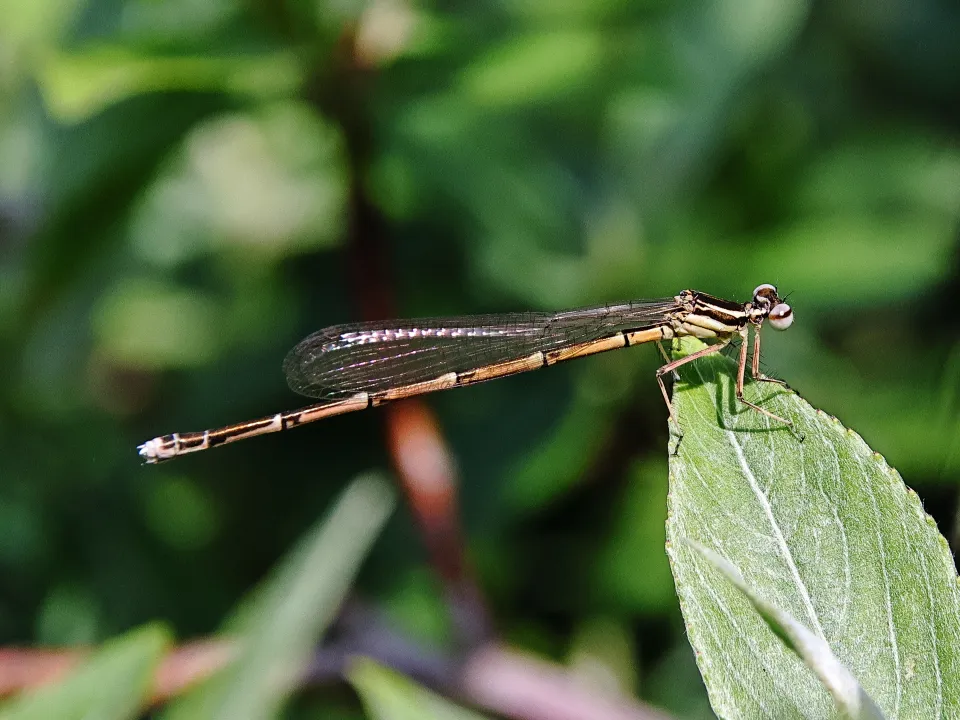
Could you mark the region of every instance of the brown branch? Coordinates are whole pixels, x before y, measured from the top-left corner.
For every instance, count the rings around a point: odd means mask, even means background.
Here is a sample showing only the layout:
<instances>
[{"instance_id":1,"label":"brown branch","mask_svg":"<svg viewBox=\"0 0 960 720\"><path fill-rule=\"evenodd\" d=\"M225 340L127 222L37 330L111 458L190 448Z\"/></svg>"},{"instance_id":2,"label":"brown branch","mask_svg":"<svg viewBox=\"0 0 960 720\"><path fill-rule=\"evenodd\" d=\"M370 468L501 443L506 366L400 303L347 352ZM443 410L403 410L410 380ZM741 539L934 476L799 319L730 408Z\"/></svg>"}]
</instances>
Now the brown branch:
<instances>
[{"instance_id":1,"label":"brown branch","mask_svg":"<svg viewBox=\"0 0 960 720\"><path fill-rule=\"evenodd\" d=\"M31 690L61 680L85 660L94 648L80 647L39 649L23 648L10 648L0 649L0 698ZM208 677L226 665L235 654L236 648L234 643L221 639L210 639L188 643L172 650L163 660L157 670L151 698L152 702L159 702L176 696L192 685Z\"/></svg>"}]
</instances>

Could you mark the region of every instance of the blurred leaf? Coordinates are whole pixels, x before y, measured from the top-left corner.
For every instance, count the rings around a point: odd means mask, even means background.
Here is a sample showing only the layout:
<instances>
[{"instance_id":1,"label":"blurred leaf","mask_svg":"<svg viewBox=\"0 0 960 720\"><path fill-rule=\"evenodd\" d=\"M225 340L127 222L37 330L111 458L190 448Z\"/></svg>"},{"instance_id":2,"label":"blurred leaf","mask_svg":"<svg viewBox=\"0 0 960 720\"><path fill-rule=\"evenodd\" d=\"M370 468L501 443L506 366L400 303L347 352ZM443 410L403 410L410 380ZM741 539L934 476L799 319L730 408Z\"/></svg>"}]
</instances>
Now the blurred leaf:
<instances>
[{"instance_id":1,"label":"blurred leaf","mask_svg":"<svg viewBox=\"0 0 960 720\"><path fill-rule=\"evenodd\" d=\"M123 41L133 47L174 47L210 45L211 37L215 38L218 51L225 41L232 47L251 43L250 32L240 32L243 6L234 0L165 0L159 3L152 0L96 0L86 3L85 10L78 19L71 34L71 46ZM224 32L229 21L234 21L233 33Z\"/></svg>"},{"instance_id":2,"label":"blurred leaf","mask_svg":"<svg viewBox=\"0 0 960 720\"><path fill-rule=\"evenodd\" d=\"M565 30L518 37L475 60L462 78L462 87L469 97L481 105L508 106L547 101L555 97L581 93L592 86L601 70L606 48L603 36L598 33L582 30Z\"/></svg>"},{"instance_id":3,"label":"blurred leaf","mask_svg":"<svg viewBox=\"0 0 960 720\"><path fill-rule=\"evenodd\" d=\"M834 307L837 303L848 302L859 304L878 303L915 295L944 279L948 272L947 260L955 241L955 219L938 214L903 212L894 217L879 218L866 214L804 220L778 230L767 237L749 240L753 250L743 258L742 269L744 277L769 277L772 269L777 283L785 287L810 289L803 297L808 303ZM915 250L906 255L902 249L908 246ZM818 262L818 258L830 257L830 262ZM745 242L741 239L735 245L741 249Z\"/></svg>"},{"instance_id":4,"label":"blurred leaf","mask_svg":"<svg viewBox=\"0 0 960 720\"><path fill-rule=\"evenodd\" d=\"M154 281L137 282L130 280L103 295L99 304L93 313L92 324L103 353L120 366L153 369L173 368L204 364L217 355L223 338L218 329L218 314L216 304L196 291L164 286Z\"/></svg>"},{"instance_id":5,"label":"blurred leaf","mask_svg":"<svg viewBox=\"0 0 960 720\"><path fill-rule=\"evenodd\" d=\"M383 607L392 623L399 629L438 646L443 646L453 634L449 608L446 603L441 580L432 569L418 568L404 573L391 587L389 596L382 599Z\"/></svg>"},{"instance_id":6,"label":"blurred leaf","mask_svg":"<svg viewBox=\"0 0 960 720\"><path fill-rule=\"evenodd\" d=\"M936 423L946 429L945 439L943 446L941 472L945 474L949 470L960 467L960 342L956 342L944 365L943 376L938 395L941 404L938 409Z\"/></svg>"},{"instance_id":7,"label":"blurred leaf","mask_svg":"<svg viewBox=\"0 0 960 720\"><path fill-rule=\"evenodd\" d=\"M690 646L682 632L677 634L676 642L670 646L664 656L657 660L656 664L643 678L643 697L655 705L683 720L716 720L716 716L712 709L695 657L690 651ZM683 692L678 692L677 688L683 688Z\"/></svg>"},{"instance_id":8,"label":"blurred leaf","mask_svg":"<svg viewBox=\"0 0 960 720\"><path fill-rule=\"evenodd\" d=\"M708 51L715 52L721 48L732 56L730 60L723 59L735 66L741 63L757 66L769 61L771 55L783 50L802 28L810 8L810 0L748 0L712 0L691 6L698 15L699 23L697 34L700 38L713 36L716 47L706 47Z\"/></svg>"},{"instance_id":9,"label":"blurred leaf","mask_svg":"<svg viewBox=\"0 0 960 720\"><path fill-rule=\"evenodd\" d=\"M0 497L0 563L9 567L23 565L34 566L38 565L46 550L45 546L51 539L50 529L45 526L38 502L34 499L29 500L18 498L16 492L7 487ZM0 433L6 434L5 423L0 422Z\"/></svg>"},{"instance_id":10,"label":"blurred leaf","mask_svg":"<svg viewBox=\"0 0 960 720\"><path fill-rule=\"evenodd\" d=\"M146 524L156 536L168 545L179 550L194 550L207 546L217 534L221 525L220 510L208 493L208 489L187 477L165 475L151 482L145 490L144 512Z\"/></svg>"},{"instance_id":11,"label":"blurred leaf","mask_svg":"<svg viewBox=\"0 0 960 720\"><path fill-rule=\"evenodd\" d=\"M632 696L638 684L637 650L631 628L620 622L605 618L594 618L586 621L578 627L572 642L567 663L570 673L578 685L590 688L599 694L613 696Z\"/></svg>"},{"instance_id":12,"label":"blurred leaf","mask_svg":"<svg viewBox=\"0 0 960 720\"><path fill-rule=\"evenodd\" d=\"M256 719L273 717L296 685L316 643L336 613L371 545L394 507L392 494L385 481L371 476L359 479L346 489L327 519L316 525L278 569L268 583L257 590L241 609L229 634L238 637L239 655L230 665L213 678L168 707L162 716L168 720L222 718L226 720Z\"/></svg>"},{"instance_id":13,"label":"blurred leaf","mask_svg":"<svg viewBox=\"0 0 960 720\"><path fill-rule=\"evenodd\" d=\"M563 23L574 24L590 24L606 21L613 21L639 8L642 12L671 6L672 0L645 0L632 2L628 0L593 0L586 2L579 0L556 0L546 3L535 0L515 0L503 6L503 10L526 22L549 26Z\"/></svg>"},{"instance_id":14,"label":"blurred leaf","mask_svg":"<svg viewBox=\"0 0 960 720\"><path fill-rule=\"evenodd\" d=\"M675 606L675 595L668 562L663 553L664 531L660 520L667 497L667 485L664 480L666 469L662 460L651 461L636 464L631 470L623 494L616 506L616 514L605 533L602 549L596 562L594 584L603 599L632 612L655 613Z\"/></svg>"},{"instance_id":15,"label":"blurred leaf","mask_svg":"<svg viewBox=\"0 0 960 720\"><path fill-rule=\"evenodd\" d=\"M138 718L153 686L154 672L170 643L168 632L161 625L149 625L126 634L105 644L66 677L11 701L0 708L0 720L117 720Z\"/></svg>"},{"instance_id":16,"label":"blurred leaf","mask_svg":"<svg viewBox=\"0 0 960 720\"><path fill-rule=\"evenodd\" d=\"M533 452L524 455L515 468L511 468L509 481L505 486L505 502L518 513L530 513L565 495L585 479L585 473L596 460L609 436L613 423L609 409L600 406L581 395L577 397L573 408L565 414L550 436Z\"/></svg>"},{"instance_id":17,"label":"blurred leaf","mask_svg":"<svg viewBox=\"0 0 960 720\"><path fill-rule=\"evenodd\" d=\"M366 658L358 658L352 664L347 677L359 695L370 717L374 720L482 720L483 716L459 707L419 686L405 677Z\"/></svg>"},{"instance_id":18,"label":"blurred leaf","mask_svg":"<svg viewBox=\"0 0 960 720\"><path fill-rule=\"evenodd\" d=\"M713 567L721 572L745 595L773 632L813 670L832 696L838 707L852 720L882 720L883 715L850 672L833 654L825 640L779 608L767 602L750 588L737 568L724 558L710 549L688 540L687 544L701 554Z\"/></svg>"},{"instance_id":19,"label":"blurred leaf","mask_svg":"<svg viewBox=\"0 0 960 720\"><path fill-rule=\"evenodd\" d=\"M900 82L915 86L920 93L942 100L956 97L960 86L960 76L951 70L960 64L960 46L956 41L957 28L960 21L955 4L938 0L895 0L881 9L872 4L845 4L834 18L842 24L842 33L848 34L855 47L866 52L879 74L900 76Z\"/></svg>"},{"instance_id":20,"label":"blurred leaf","mask_svg":"<svg viewBox=\"0 0 960 720\"><path fill-rule=\"evenodd\" d=\"M809 626L853 673L870 695L891 717L938 717L960 706L960 597L955 566L946 543L916 497L893 470L856 435L788 390L766 384L748 384L745 396L793 422L804 438L759 413L737 406L733 394L733 362L716 355L685 367L673 400L685 433L671 462L668 528L668 549L689 635L716 711L720 716L833 717L832 701L811 672L774 635L738 590L704 570L698 554L680 540L688 539L718 552L735 564L758 596ZM702 345L685 340L681 349L688 353Z\"/></svg>"},{"instance_id":21,"label":"blurred leaf","mask_svg":"<svg viewBox=\"0 0 960 720\"><path fill-rule=\"evenodd\" d=\"M812 213L861 211L888 214L906 209L937 211L953 218L960 216L960 152L948 142L919 133L900 130L854 137L842 145L814 159L804 173L794 201L802 210Z\"/></svg>"},{"instance_id":22,"label":"blurred leaf","mask_svg":"<svg viewBox=\"0 0 960 720\"><path fill-rule=\"evenodd\" d=\"M915 296L943 281L949 274L949 258L954 249L956 220L942 213L908 208L885 218L867 212L827 215L820 213L800 218L769 231L726 238L717 238L719 230L708 217L696 216L694 221L699 227L693 230L684 222L672 232L671 242L659 249L663 254L652 259L653 265L685 268L685 285L719 293L731 283L731 278L755 278L757 282L771 282L788 291L802 290L803 307L835 316L837 303L849 303L854 307L873 306ZM736 258L736 270L727 262L690 263L688 257ZM738 298L745 293L742 285L733 294ZM905 246L914 250L904 253Z\"/></svg>"},{"instance_id":23,"label":"blurred leaf","mask_svg":"<svg viewBox=\"0 0 960 720\"><path fill-rule=\"evenodd\" d=\"M49 142L54 150L47 174L45 192L47 200L42 224L30 242L27 266L31 282L23 293L24 310L19 319L25 324L70 290L73 282L104 256L121 244L122 236L117 230L118 219L122 218L170 149L195 122L225 105L223 98L204 95L165 94L139 97L109 108L103 113L82 124L55 129Z\"/></svg>"},{"instance_id":24,"label":"blurred leaf","mask_svg":"<svg viewBox=\"0 0 960 720\"><path fill-rule=\"evenodd\" d=\"M91 644L97 640L97 630L102 622L102 610L100 601L93 593L90 587L64 581L47 592L42 606L38 608L35 634L41 644L52 646L61 645L78 645Z\"/></svg>"},{"instance_id":25,"label":"blurred leaf","mask_svg":"<svg viewBox=\"0 0 960 720\"><path fill-rule=\"evenodd\" d=\"M174 266L219 252L233 260L230 270L238 273L241 265L251 268L245 272L263 273L263 268L294 254L308 252L340 239L344 227L348 189L347 171L340 131L307 105L296 102L283 102L260 107L256 112L221 115L199 125L188 136L181 151L146 194L135 215L131 232L137 253L157 265Z\"/></svg>"},{"instance_id":26,"label":"blurred leaf","mask_svg":"<svg viewBox=\"0 0 960 720\"><path fill-rule=\"evenodd\" d=\"M5 60L9 64L0 75L0 80L7 80L6 74L17 67L13 61L23 58L29 63L34 62L38 53L56 42L70 24L77 12L86 4L86 0L48 0L42 3L38 3L31 0L10 0L4 4L4 21L0 26L0 45L4 46ZM4 85L0 81L0 89Z\"/></svg>"},{"instance_id":27,"label":"blurred leaf","mask_svg":"<svg viewBox=\"0 0 960 720\"><path fill-rule=\"evenodd\" d=\"M70 123L84 120L102 111L108 106L135 95L174 91L211 91L253 96L257 98L284 97L293 93L303 81L303 73L292 53L244 56L179 56L161 57L142 54L123 47L102 47L75 54L51 53L41 67L38 79L39 86L51 114L61 122Z\"/></svg>"},{"instance_id":28,"label":"blurred leaf","mask_svg":"<svg viewBox=\"0 0 960 720\"><path fill-rule=\"evenodd\" d=\"M684 120L684 109L677 94L668 92L656 87L641 87L621 90L613 96L606 110L606 132L611 154L628 158L640 157L656 151L658 145Z\"/></svg>"}]
</instances>

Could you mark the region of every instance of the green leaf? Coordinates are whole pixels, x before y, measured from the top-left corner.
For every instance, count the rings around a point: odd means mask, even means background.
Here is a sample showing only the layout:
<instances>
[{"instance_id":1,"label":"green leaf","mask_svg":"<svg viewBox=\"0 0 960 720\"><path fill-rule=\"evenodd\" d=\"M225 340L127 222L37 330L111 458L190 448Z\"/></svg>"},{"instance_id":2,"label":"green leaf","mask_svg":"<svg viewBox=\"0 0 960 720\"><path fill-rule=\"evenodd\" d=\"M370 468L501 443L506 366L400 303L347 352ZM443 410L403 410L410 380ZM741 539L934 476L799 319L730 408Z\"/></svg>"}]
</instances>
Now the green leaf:
<instances>
[{"instance_id":1,"label":"green leaf","mask_svg":"<svg viewBox=\"0 0 960 720\"><path fill-rule=\"evenodd\" d=\"M79 53L51 52L39 68L38 85L52 115L63 123L78 122L89 118L113 104L139 94L178 91L220 91L252 96L257 99L265 97L281 97L293 92L302 82L302 73L294 56L288 53L247 57L236 56L218 57L214 56L160 57L141 54L123 47L100 47Z\"/></svg>"},{"instance_id":2,"label":"green leaf","mask_svg":"<svg viewBox=\"0 0 960 720\"><path fill-rule=\"evenodd\" d=\"M359 658L352 664L347 677L359 695L368 714L376 720L483 720L483 716L457 706L427 690L405 677L366 658Z\"/></svg>"},{"instance_id":3,"label":"green leaf","mask_svg":"<svg viewBox=\"0 0 960 720\"><path fill-rule=\"evenodd\" d=\"M242 608L232 624L230 635L237 638L239 654L224 671L168 708L164 716L167 720L193 718L220 718L232 720L274 717L286 697L296 685L318 639L335 615L373 541L377 536L393 507L393 497L386 482L376 477L365 477L355 481L343 494L330 515L309 533L266 585L258 589Z\"/></svg>"},{"instance_id":4,"label":"green leaf","mask_svg":"<svg viewBox=\"0 0 960 720\"><path fill-rule=\"evenodd\" d=\"M795 423L795 432L736 402L733 391L734 363L718 355L683 367L673 400L684 434L671 461L667 530L668 550L689 636L716 713L722 717L836 718L839 711L812 671L779 640L741 592L713 572L706 572L700 555L680 539L689 539L718 553L735 565L758 598L790 615L824 641L889 717L954 717L960 707L960 598L955 567L948 546L915 494L905 486L897 473L857 435L789 391L774 385L750 383L745 397ZM696 341L685 341L680 350L688 353L702 346Z\"/></svg>"},{"instance_id":5,"label":"green leaf","mask_svg":"<svg viewBox=\"0 0 960 720\"><path fill-rule=\"evenodd\" d=\"M9 702L0 709L0 720L107 720L138 717L150 692L156 667L169 646L170 641L168 632L160 625L148 625L106 643L63 680L41 688Z\"/></svg>"},{"instance_id":6,"label":"green leaf","mask_svg":"<svg viewBox=\"0 0 960 720\"><path fill-rule=\"evenodd\" d=\"M688 545L699 552L712 565L726 576L749 600L773 632L783 640L815 673L834 698L837 705L853 720L882 720L883 715L847 668L843 666L832 652L825 640L779 608L767 602L752 590L736 567L725 558L698 543L687 541Z\"/></svg>"},{"instance_id":7,"label":"green leaf","mask_svg":"<svg viewBox=\"0 0 960 720\"><path fill-rule=\"evenodd\" d=\"M592 86L600 72L605 49L603 37L597 32L579 30L547 32L520 37L492 50L472 64L463 77L463 85L466 95L481 105L492 106L512 106L544 101L582 91Z\"/></svg>"},{"instance_id":8,"label":"green leaf","mask_svg":"<svg viewBox=\"0 0 960 720\"><path fill-rule=\"evenodd\" d=\"M155 175L161 162L199 120L224 109L226 100L220 96L180 93L140 95L108 109L80 125L56 126L51 129L49 141L56 149L43 179L45 206L42 221L28 247L26 288L21 292L17 321L26 329L58 302L65 302L78 283L109 257L114 257L126 235L118 229L132 204Z\"/></svg>"},{"instance_id":9,"label":"green leaf","mask_svg":"<svg viewBox=\"0 0 960 720\"><path fill-rule=\"evenodd\" d=\"M308 253L340 239L346 218L349 191L342 136L338 128L317 115L315 110L301 102L279 102L260 106L255 111L225 113L197 124L135 208L129 234L138 255L153 264L175 267L203 257L228 251L234 260L227 259L232 272L242 272L236 258L256 256L261 274L266 264L276 263L293 254Z\"/></svg>"},{"instance_id":10,"label":"green leaf","mask_svg":"<svg viewBox=\"0 0 960 720\"><path fill-rule=\"evenodd\" d=\"M112 360L123 366L148 369L197 366L210 362L221 350L223 319L214 299L200 292L150 280L126 280L104 291L92 313L91 324L104 353Z\"/></svg>"}]
</instances>

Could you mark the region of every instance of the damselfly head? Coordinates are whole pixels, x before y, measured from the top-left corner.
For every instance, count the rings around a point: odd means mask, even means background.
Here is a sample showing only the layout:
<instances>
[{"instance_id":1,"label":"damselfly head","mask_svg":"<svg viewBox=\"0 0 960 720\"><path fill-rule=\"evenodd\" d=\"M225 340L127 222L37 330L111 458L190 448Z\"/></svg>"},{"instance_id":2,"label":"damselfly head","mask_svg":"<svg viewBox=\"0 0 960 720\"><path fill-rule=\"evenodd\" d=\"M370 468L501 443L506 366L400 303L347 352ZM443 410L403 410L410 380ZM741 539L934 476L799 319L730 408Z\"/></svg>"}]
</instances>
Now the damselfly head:
<instances>
[{"instance_id":1,"label":"damselfly head","mask_svg":"<svg viewBox=\"0 0 960 720\"><path fill-rule=\"evenodd\" d=\"M791 307L780 300L777 289L773 284L763 284L754 289L753 302L754 307L763 311L773 328L779 330L786 330L793 323L793 315Z\"/></svg>"}]
</instances>

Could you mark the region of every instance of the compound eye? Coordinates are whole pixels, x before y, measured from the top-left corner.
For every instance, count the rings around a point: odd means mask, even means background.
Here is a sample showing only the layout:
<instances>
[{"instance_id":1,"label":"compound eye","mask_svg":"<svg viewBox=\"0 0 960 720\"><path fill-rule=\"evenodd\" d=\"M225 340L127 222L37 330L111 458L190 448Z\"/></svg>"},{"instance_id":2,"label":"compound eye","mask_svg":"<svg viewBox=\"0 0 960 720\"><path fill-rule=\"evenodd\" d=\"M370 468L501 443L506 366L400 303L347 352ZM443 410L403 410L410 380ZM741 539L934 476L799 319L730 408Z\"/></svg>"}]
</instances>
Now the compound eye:
<instances>
[{"instance_id":1,"label":"compound eye","mask_svg":"<svg viewBox=\"0 0 960 720\"><path fill-rule=\"evenodd\" d=\"M778 297L777 294L777 288L771 284L762 284L755 288L753 295L754 302L758 304L768 304Z\"/></svg>"},{"instance_id":2,"label":"compound eye","mask_svg":"<svg viewBox=\"0 0 960 720\"><path fill-rule=\"evenodd\" d=\"M768 319L772 327L777 330L784 330L791 326L794 318L792 310L790 306L784 303L780 303L772 308L768 315Z\"/></svg>"}]
</instances>

